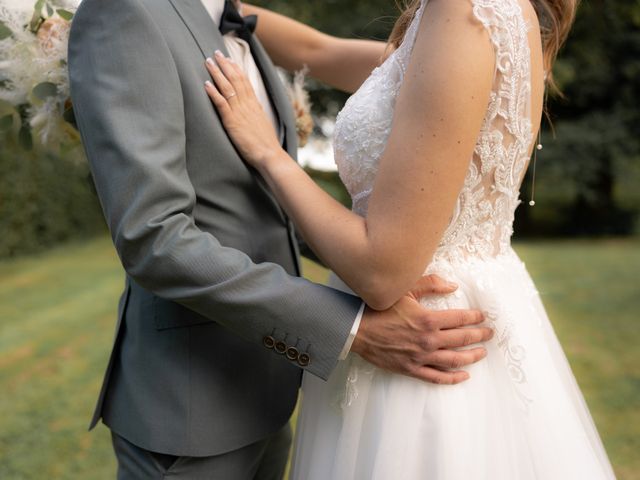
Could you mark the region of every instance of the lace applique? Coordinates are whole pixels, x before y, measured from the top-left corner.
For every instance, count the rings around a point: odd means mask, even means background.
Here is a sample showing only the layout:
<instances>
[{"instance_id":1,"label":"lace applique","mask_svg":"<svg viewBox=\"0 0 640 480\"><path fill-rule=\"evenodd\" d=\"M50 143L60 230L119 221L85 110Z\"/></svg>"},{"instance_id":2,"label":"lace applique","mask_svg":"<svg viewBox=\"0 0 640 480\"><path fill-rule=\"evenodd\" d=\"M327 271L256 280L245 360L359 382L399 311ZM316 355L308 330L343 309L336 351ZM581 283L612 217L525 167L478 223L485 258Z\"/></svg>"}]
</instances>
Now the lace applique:
<instances>
[{"instance_id":1,"label":"lace applique","mask_svg":"<svg viewBox=\"0 0 640 480\"><path fill-rule=\"evenodd\" d=\"M475 17L486 27L496 52L496 73L488 107L464 184L449 225L435 256L452 260L473 256L490 257L503 253L510 243L514 213L519 203L519 188L528 161L532 135L530 116L530 57L527 32L528 27L517 0L471 0ZM390 133L395 102L406 70L427 0L423 0L401 46L389 56L381 66L375 69L361 87L347 102L337 118L335 133L335 158L342 179L352 197L354 212L365 216L379 162Z\"/></svg>"},{"instance_id":2,"label":"lace applique","mask_svg":"<svg viewBox=\"0 0 640 480\"><path fill-rule=\"evenodd\" d=\"M344 410L351 406L359 397L359 392L357 384L361 380L363 376L369 377L369 379L375 375L376 369L373 365L365 361L360 357L351 353L346 361L348 370L346 378L346 382L342 389L339 389L331 405L338 410ZM365 380L365 384L371 383Z\"/></svg>"},{"instance_id":3,"label":"lace applique","mask_svg":"<svg viewBox=\"0 0 640 480\"><path fill-rule=\"evenodd\" d=\"M335 160L342 180L351 195L354 211L363 216L366 215L368 202L377 170L380 157L385 148L391 129L392 118L395 104L418 30L419 22L427 2L424 0L406 34L404 41L380 66L375 69L355 94L350 97L336 119L334 147Z\"/></svg>"},{"instance_id":4,"label":"lace applique","mask_svg":"<svg viewBox=\"0 0 640 480\"><path fill-rule=\"evenodd\" d=\"M485 116L464 183L449 224L434 257L432 265L443 265L509 255L515 209L519 204L519 189L529 158L529 153L533 138L530 116L531 76L528 27L518 0L471 0L474 17L484 26L494 47L496 60L494 81ZM341 178L351 195L354 212L365 217L381 155L390 135L395 104L413 48L423 13L428 0L423 0L402 43L371 75L347 102L337 118L335 132L335 158ZM496 324L497 342L504 355L508 371L525 408L528 400L522 388L526 382L523 365L526 356L523 348L514 341L511 327L504 323L505 312L488 312ZM339 393L337 402L345 409L359 396L356 385L363 370L361 365L350 363L347 384L343 392Z\"/></svg>"},{"instance_id":5,"label":"lace applique","mask_svg":"<svg viewBox=\"0 0 640 480\"><path fill-rule=\"evenodd\" d=\"M504 324L504 318L509 318L508 314L494 310L484 312L490 326L494 329L496 341L498 346L502 352L505 360L508 374L513 383L514 388L514 392L520 403L521 408L525 413L528 412L532 399L525 392L527 380L524 364L526 359L526 349L520 344L515 342L515 338L512 332L514 328L511 320Z\"/></svg>"},{"instance_id":6,"label":"lace applique","mask_svg":"<svg viewBox=\"0 0 640 480\"><path fill-rule=\"evenodd\" d=\"M473 13L486 28L496 51L496 70L493 87L487 111L476 145L473 158L453 216L436 255L452 259L468 256L490 257L504 253L509 248L515 210L519 204L519 189L529 158L529 151L532 140L532 129L530 117L531 74L528 38L528 27L517 0L473 0Z\"/></svg>"}]
</instances>

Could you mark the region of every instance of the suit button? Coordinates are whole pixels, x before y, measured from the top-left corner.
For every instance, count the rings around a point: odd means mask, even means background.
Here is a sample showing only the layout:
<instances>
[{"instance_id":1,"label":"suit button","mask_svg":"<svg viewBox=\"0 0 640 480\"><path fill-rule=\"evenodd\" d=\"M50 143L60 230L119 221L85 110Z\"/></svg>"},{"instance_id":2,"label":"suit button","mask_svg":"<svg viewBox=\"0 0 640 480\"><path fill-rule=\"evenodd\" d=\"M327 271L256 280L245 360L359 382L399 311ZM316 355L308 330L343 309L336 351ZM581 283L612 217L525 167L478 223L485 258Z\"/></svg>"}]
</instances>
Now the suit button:
<instances>
[{"instance_id":1,"label":"suit button","mask_svg":"<svg viewBox=\"0 0 640 480\"><path fill-rule=\"evenodd\" d=\"M292 361L296 361L297 360L299 356L299 352L297 348L293 347L289 347L287 350L286 355L287 358Z\"/></svg>"},{"instance_id":2,"label":"suit button","mask_svg":"<svg viewBox=\"0 0 640 480\"><path fill-rule=\"evenodd\" d=\"M279 354L283 354L285 353L287 349L287 345L282 341L280 341L275 344L275 351Z\"/></svg>"},{"instance_id":3,"label":"suit button","mask_svg":"<svg viewBox=\"0 0 640 480\"><path fill-rule=\"evenodd\" d=\"M272 336L268 335L269 336L265 336L263 340L263 343L265 347L270 349L274 348L275 343L275 339Z\"/></svg>"},{"instance_id":4,"label":"suit button","mask_svg":"<svg viewBox=\"0 0 640 480\"><path fill-rule=\"evenodd\" d=\"M304 367L308 366L311 362L310 356L307 353L303 353L299 355L298 360L298 364L303 367Z\"/></svg>"}]
</instances>

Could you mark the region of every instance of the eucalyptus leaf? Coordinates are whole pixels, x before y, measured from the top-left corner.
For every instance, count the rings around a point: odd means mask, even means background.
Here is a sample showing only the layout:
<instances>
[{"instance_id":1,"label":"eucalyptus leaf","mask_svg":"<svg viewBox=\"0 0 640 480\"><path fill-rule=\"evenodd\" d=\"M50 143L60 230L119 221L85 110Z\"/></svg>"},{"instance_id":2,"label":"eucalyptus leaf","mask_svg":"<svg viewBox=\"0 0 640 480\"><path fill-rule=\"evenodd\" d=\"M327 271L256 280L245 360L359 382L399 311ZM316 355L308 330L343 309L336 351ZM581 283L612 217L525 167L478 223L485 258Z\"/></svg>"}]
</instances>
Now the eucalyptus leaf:
<instances>
[{"instance_id":1,"label":"eucalyptus leaf","mask_svg":"<svg viewBox=\"0 0 640 480\"><path fill-rule=\"evenodd\" d=\"M33 90L33 94L38 98L45 101L48 97L57 95L58 91L58 88L56 84L49 82L42 82L35 86Z\"/></svg>"},{"instance_id":2,"label":"eucalyptus leaf","mask_svg":"<svg viewBox=\"0 0 640 480\"><path fill-rule=\"evenodd\" d=\"M44 20L42 13L45 4L45 0L38 0L35 4L33 13L32 18L29 24L29 28L32 33L37 33Z\"/></svg>"},{"instance_id":3,"label":"eucalyptus leaf","mask_svg":"<svg viewBox=\"0 0 640 480\"><path fill-rule=\"evenodd\" d=\"M46 7L47 14L49 17L53 16L53 15L55 12L54 8L49 4L47 2Z\"/></svg>"},{"instance_id":4,"label":"eucalyptus leaf","mask_svg":"<svg viewBox=\"0 0 640 480\"><path fill-rule=\"evenodd\" d=\"M0 40L3 40L12 36L12 32L4 23L0 21Z\"/></svg>"},{"instance_id":5,"label":"eucalyptus leaf","mask_svg":"<svg viewBox=\"0 0 640 480\"><path fill-rule=\"evenodd\" d=\"M13 114L10 114L0 117L0 131L7 131L11 129L13 125L14 121Z\"/></svg>"},{"instance_id":6,"label":"eucalyptus leaf","mask_svg":"<svg viewBox=\"0 0 640 480\"><path fill-rule=\"evenodd\" d=\"M45 0L37 0L36 4L35 2L34 10L37 15L40 15L42 11L44 4L45 4Z\"/></svg>"},{"instance_id":7,"label":"eucalyptus leaf","mask_svg":"<svg viewBox=\"0 0 640 480\"><path fill-rule=\"evenodd\" d=\"M27 124L23 124L19 132L18 141L21 147L26 150L29 151L33 149L33 140L31 130Z\"/></svg>"},{"instance_id":8,"label":"eucalyptus leaf","mask_svg":"<svg viewBox=\"0 0 640 480\"><path fill-rule=\"evenodd\" d=\"M39 29L44 21L44 19L40 13L39 11L35 11L29 25L29 28L32 33L37 33Z\"/></svg>"},{"instance_id":9,"label":"eucalyptus leaf","mask_svg":"<svg viewBox=\"0 0 640 480\"><path fill-rule=\"evenodd\" d=\"M58 9L57 12L58 15L65 20L70 21L73 19L74 14L71 12L67 10L63 9Z\"/></svg>"}]
</instances>

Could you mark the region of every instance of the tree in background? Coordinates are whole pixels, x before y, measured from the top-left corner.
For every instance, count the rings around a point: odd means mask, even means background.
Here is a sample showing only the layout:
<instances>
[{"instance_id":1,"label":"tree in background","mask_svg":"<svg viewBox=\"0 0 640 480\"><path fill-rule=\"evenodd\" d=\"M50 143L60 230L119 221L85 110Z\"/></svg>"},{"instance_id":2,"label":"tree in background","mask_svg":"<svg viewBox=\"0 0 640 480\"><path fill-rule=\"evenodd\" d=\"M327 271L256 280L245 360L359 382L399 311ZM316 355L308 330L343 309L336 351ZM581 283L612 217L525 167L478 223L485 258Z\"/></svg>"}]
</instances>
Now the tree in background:
<instances>
[{"instance_id":1,"label":"tree in background","mask_svg":"<svg viewBox=\"0 0 640 480\"><path fill-rule=\"evenodd\" d=\"M548 142L549 149L543 150L541 168L542 180L571 193L563 204L565 220L564 234L588 234L601 233L624 234L632 232L633 214L640 198L637 187L640 163L640 111L638 103L640 99L640 1L588 0L581 3L574 29L555 69L557 78L566 98L552 98L548 105L555 125L556 139ZM547 130L546 139L551 138Z\"/></svg>"},{"instance_id":2,"label":"tree in background","mask_svg":"<svg viewBox=\"0 0 640 480\"><path fill-rule=\"evenodd\" d=\"M640 82L640 0L582 0L573 32L555 68L556 78L565 94L564 98L552 97L548 105L555 132L555 139L548 123L544 123L542 139L545 148L539 153L536 186L536 206L517 209L516 224L518 235L626 234L634 232L640 201L640 113L638 106ZM67 90L64 39L76 0L0 0L0 193L0 257L37 250L72 237L104 231L96 197L87 182L88 170L80 152L68 146L77 146L77 134L66 121L73 122ZM248 0L302 21L330 34L346 37L386 39L399 12L395 0L324 0L320 2L297 2L293 0ZM308 81L315 114L335 116L348 96L314 81ZM321 185L343 201L349 201L335 173L317 173L313 176ZM524 183L524 197L528 200L529 178Z\"/></svg>"},{"instance_id":3,"label":"tree in background","mask_svg":"<svg viewBox=\"0 0 640 480\"><path fill-rule=\"evenodd\" d=\"M537 205L532 209L525 204L517 213L516 230L521 235L629 234L633 231L640 195L637 185L640 180L640 94L640 1L582 0L574 29L555 67L555 74L565 97L550 97L548 107L553 124L544 123L542 138L544 149L539 153L536 186ZM398 8L393 0L325 0L321 2L296 2L289 0L253 0L258 4L300 20L330 34L347 37L386 39L398 14ZM346 95L314 82L309 82L315 113L334 115L346 100ZM527 199L531 179L526 178L523 195Z\"/></svg>"},{"instance_id":4,"label":"tree in background","mask_svg":"<svg viewBox=\"0 0 640 480\"><path fill-rule=\"evenodd\" d=\"M68 34L73 14L69 9L75 8L78 0L0 0L0 233L0 259L42 249L75 237L85 236L104 231L104 224L96 196L92 188L78 133L72 125L72 112L69 97L66 63Z\"/></svg>"}]
</instances>

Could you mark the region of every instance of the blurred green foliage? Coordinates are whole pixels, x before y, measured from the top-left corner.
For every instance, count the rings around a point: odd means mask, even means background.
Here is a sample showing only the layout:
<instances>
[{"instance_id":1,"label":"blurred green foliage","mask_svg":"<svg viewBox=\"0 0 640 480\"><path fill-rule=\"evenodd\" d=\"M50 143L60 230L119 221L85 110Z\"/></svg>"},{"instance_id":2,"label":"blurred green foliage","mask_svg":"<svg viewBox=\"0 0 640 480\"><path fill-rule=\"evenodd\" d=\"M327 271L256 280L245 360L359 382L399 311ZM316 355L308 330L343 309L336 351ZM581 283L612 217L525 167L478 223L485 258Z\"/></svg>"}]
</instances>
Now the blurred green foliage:
<instances>
[{"instance_id":1,"label":"blurred green foliage","mask_svg":"<svg viewBox=\"0 0 640 480\"><path fill-rule=\"evenodd\" d=\"M567 45L561 53L554 72L565 98L551 97L548 105L555 132L555 139L548 122L544 123L542 139L544 148L538 157L535 209L524 205L517 212L515 229L518 236L617 234L639 233L640 227L637 221L640 202L640 96L640 0L582 0L577 20ZM15 144L10 134L17 126L8 124L10 118L2 116L0 123L0 258L37 250L66 239L103 230L103 221L88 176L88 169L79 152L70 152L62 158L40 150L26 151ZM321 2L294 2L290 0L252 0L256 3L286 14L334 35L385 40L399 11L394 0L325 0ZM315 113L335 115L348 96L311 80L309 86ZM321 186L347 204L348 198L336 175L310 172ZM530 177L523 185L523 199L529 200Z\"/></svg>"},{"instance_id":2,"label":"blurred green foliage","mask_svg":"<svg viewBox=\"0 0 640 480\"><path fill-rule=\"evenodd\" d=\"M385 41L389 34L400 11L394 0L324 0L320 2L297 2L289 0L250 0L246 2L265 7L300 21L329 34L341 37L373 39ZM309 91L313 106L314 113L321 114L335 115L348 98L348 94L341 92L309 79Z\"/></svg>"},{"instance_id":3,"label":"blurred green foliage","mask_svg":"<svg viewBox=\"0 0 640 480\"><path fill-rule=\"evenodd\" d=\"M27 151L14 145L13 147L0 149L0 233L0 258L36 251L72 238L85 236L98 232L104 232L104 223L97 199L90 181L88 166L81 153L77 151L68 153L64 158L57 157L49 153L35 150Z\"/></svg>"},{"instance_id":4,"label":"blurred green foliage","mask_svg":"<svg viewBox=\"0 0 640 480\"><path fill-rule=\"evenodd\" d=\"M637 187L640 174L640 1L584 0L580 5L576 22L567 44L561 54L554 71L565 98L551 97L549 106L556 133L554 140L547 126L543 138L545 149L540 156L540 184L564 191L568 201L561 203L564 220L559 233L574 234L627 234L633 231L635 218L640 204L640 192Z\"/></svg>"},{"instance_id":5,"label":"blurred green foliage","mask_svg":"<svg viewBox=\"0 0 640 480\"><path fill-rule=\"evenodd\" d=\"M577 19L567 44L561 52L554 69L556 79L565 97L549 97L548 108L552 123L544 121L542 137L544 148L538 156L535 209L528 207L530 179L528 175L523 186L523 198L528 201L518 210L515 230L521 236L544 235L633 234L640 203L640 112L640 0L583 0L579 6ZM258 4L298 19L328 33L341 36L386 39L399 10L394 0L328 0L321 2L294 2L290 0L252 0ZM316 112L334 115L346 98L344 94L310 82L311 96Z\"/></svg>"}]
</instances>

